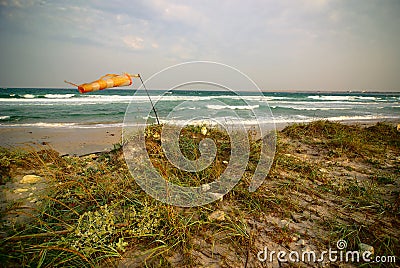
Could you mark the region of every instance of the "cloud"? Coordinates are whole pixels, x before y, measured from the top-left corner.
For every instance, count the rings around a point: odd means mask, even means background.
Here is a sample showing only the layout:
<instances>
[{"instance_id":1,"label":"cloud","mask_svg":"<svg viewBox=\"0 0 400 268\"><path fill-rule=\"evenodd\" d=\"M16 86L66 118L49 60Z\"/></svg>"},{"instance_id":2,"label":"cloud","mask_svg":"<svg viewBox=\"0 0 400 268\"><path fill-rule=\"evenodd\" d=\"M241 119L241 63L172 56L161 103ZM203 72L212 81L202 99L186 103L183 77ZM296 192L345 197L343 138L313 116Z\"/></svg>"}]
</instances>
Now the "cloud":
<instances>
[{"instance_id":1,"label":"cloud","mask_svg":"<svg viewBox=\"0 0 400 268\"><path fill-rule=\"evenodd\" d=\"M161 0L155 0L147 2L149 6L165 20L175 21L179 21L186 24L191 25L198 25L202 23L206 20L206 16L202 13L196 10L195 6L186 5L182 4L178 4Z\"/></svg>"},{"instance_id":2,"label":"cloud","mask_svg":"<svg viewBox=\"0 0 400 268\"><path fill-rule=\"evenodd\" d=\"M70 56L87 63L88 50L92 56L96 53L114 58L118 53L124 59L130 58L146 60L150 58L160 66L164 67L172 62L203 59L225 62L239 67L246 64L259 73L262 81L266 69L278 74L276 80L276 84L284 83L285 76L299 72L296 77L301 77L306 70L317 69L321 66L349 66L347 62L354 62L353 67L357 68L361 58L365 59L362 65L375 65L374 59L367 55L375 55L394 70L400 68L399 62L400 31L399 24L400 0L388 0L385 4L370 0L365 0L360 4L353 1L313 0L255 0L245 3L239 0L203 1L158 0L112 1L86 1L72 0L68 1L18 0L0 0L0 51L13 51L13 58L32 51L30 44L36 43L38 47L43 46L54 51L64 51L67 58L72 46L76 52ZM14 38L27 47L19 46L20 52L4 47ZM120 66L121 61L106 66ZM48 58L48 63L56 59ZM301 64L307 67L298 69ZM153 63L148 69L155 68ZM346 69L350 74L353 70ZM36 70L36 65L30 68ZM298 80L293 80L291 86Z\"/></svg>"},{"instance_id":3,"label":"cloud","mask_svg":"<svg viewBox=\"0 0 400 268\"><path fill-rule=\"evenodd\" d=\"M140 50L144 48L144 43L143 45L144 40L140 37L130 36L125 36L122 40L128 47L133 49L136 50Z\"/></svg>"},{"instance_id":4,"label":"cloud","mask_svg":"<svg viewBox=\"0 0 400 268\"><path fill-rule=\"evenodd\" d=\"M29 0L22 1L20 0L1 0L0 3L1 6L9 7L20 8L24 8L34 6L32 5L36 4L34 3L39 1Z\"/></svg>"}]
</instances>

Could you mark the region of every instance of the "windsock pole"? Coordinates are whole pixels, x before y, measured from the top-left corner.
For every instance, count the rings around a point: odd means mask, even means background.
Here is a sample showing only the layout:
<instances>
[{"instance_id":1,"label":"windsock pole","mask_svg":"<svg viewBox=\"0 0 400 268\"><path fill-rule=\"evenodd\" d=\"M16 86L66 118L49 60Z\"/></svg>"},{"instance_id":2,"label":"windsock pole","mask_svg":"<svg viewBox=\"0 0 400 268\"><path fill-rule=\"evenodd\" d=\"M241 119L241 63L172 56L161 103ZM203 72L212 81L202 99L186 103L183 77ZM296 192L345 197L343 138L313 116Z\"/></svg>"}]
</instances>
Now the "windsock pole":
<instances>
[{"instance_id":1,"label":"windsock pole","mask_svg":"<svg viewBox=\"0 0 400 268\"><path fill-rule=\"evenodd\" d=\"M138 74L138 78L139 77L144 88L149 99L153 110L156 117L157 123L159 126L160 124L159 119L154 105L151 99L147 89L144 83L140 74Z\"/></svg>"}]
</instances>

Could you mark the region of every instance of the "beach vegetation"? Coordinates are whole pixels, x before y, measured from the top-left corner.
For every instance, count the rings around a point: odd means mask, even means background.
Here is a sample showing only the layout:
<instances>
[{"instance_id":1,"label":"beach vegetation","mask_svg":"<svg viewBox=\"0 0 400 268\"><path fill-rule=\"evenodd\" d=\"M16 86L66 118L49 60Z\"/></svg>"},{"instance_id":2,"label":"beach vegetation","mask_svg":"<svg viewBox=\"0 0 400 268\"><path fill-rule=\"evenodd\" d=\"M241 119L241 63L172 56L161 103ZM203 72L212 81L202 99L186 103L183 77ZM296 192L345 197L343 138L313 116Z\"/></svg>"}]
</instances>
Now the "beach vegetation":
<instances>
[{"instance_id":1,"label":"beach vegetation","mask_svg":"<svg viewBox=\"0 0 400 268\"><path fill-rule=\"evenodd\" d=\"M271 251L283 248L300 250L305 248L318 249L334 248L338 239L346 239L349 250L356 250L359 243L366 243L373 246L376 254L400 256L400 197L399 159L400 155L400 134L393 125L382 123L366 127L326 121L316 121L311 123L290 125L278 133L276 154L272 167L262 186L256 192L249 192L248 188L260 155L261 140L249 131L250 152L248 165L240 182L220 200L200 207L182 208L164 204L147 195L135 182L124 160L122 142L109 152L80 156L62 156L47 146L37 150L18 151L2 149L0 153L0 169L3 180L1 220L0 263L6 267L24 266L49 267L65 266L96 267L130 266L135 267L194 267L215 264L225 267L250 267L257 262L257 252L268 246ZM183 155L192 160L198 159L200 141L205 137L212 139L217 146L217 155L210 166L199 172L184 172L169 163L161 147L161 126L152 125L146 128L146 147L152 164L165 179L181 185L196 186L213 181L223 173L230 159L230 137L224 130L208 127L206 132L202 126L188 126L181 131L179 145ZM46 179L46 187L32 190L35 185L26 186L27 193L15 194L11 184L18 185L20 176L32 172Z\"/></svg>"}]
</instances>

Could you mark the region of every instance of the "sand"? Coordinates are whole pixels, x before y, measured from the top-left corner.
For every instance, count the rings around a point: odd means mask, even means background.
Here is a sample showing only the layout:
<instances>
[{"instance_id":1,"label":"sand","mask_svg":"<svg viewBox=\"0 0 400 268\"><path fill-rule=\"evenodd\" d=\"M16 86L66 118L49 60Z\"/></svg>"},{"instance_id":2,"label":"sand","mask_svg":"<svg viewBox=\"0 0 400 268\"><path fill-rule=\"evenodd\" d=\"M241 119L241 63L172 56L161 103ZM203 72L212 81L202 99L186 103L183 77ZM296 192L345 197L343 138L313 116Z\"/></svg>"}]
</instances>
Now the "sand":
<instances>
[{"instance_id":1,"label":"sand","mask_svg":"<svg viewBox=\"0 0 400 268\"><path fill-rule=\"evenodd\" d=\"M121 128L80 128L76 129L62 128L37 128L15 127L7 128L3 126L0 130L0 146L7 148L36 148L44 145L48 145L63 155L65 154L78 156L95 152L111 150L113 145L121 141Z\"/></svg>"}]
</instances>

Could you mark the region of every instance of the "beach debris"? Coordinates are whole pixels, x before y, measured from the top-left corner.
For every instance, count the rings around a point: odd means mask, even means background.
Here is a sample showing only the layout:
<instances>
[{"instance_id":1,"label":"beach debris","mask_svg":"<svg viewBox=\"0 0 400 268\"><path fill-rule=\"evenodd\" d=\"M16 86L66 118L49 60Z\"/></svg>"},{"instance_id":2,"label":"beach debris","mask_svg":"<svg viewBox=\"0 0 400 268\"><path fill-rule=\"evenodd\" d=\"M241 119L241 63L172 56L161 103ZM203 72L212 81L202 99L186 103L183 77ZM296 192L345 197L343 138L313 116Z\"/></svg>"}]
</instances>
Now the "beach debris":
<instances>
[{"instance_id":1,"label":"beach debris","mask_svg":"<svg viewBox=\"0 0 400 268\"><path fill-rule=\"evenodd\" d=\"M369 251L373 256L374 252L374 247L370 245L363 243L359 243L358 248L359 246L359 250L362 254L363 253L367 251Z\"/></svg>"},{"instance_id":2,"label":"beach debris","mask_svg":"<svg viewBox=\"0 0 400 268\"><path fill-rule=\"evenodd\" d=\"M211 221L224 221L225 219L225 212L221 210L217 210L213 212L208 216L208 220Z\"/></svg>"},{"instance_id":3,"label":"beach debris","mask_svg":"<svg viewBox=\"0 0 400 268\"><path fill-rule=\"evenodd\" d=\"M201 134L205 136L207 134L207 130L208 131L206 126L203 126L201 129Z\"/></svg>"},{"instance_id":4,"label":"beach debris","mask_svg":"<svg viewBox=\"0 0 400 268\"><path fill-rule=\"evenodd\" d=\"M400 132L400 124L397 124L397 131Z\"/></svg>"},{"instance_id":5,"label":"beach debris","mask_svg":"<svg viewBox=\"0 0 400 268\"><path fill-rule=\"evenodd\" d=\"M35 175L26 175L21 179L20 183L23 184L31 184L36 183L42 180L42 177Z\"/></svg>"}]
</instances>

